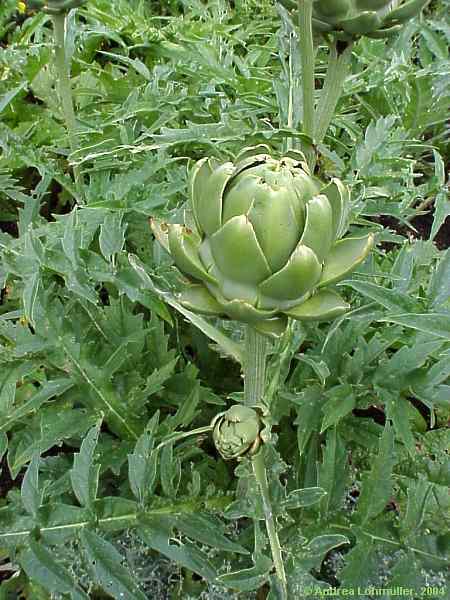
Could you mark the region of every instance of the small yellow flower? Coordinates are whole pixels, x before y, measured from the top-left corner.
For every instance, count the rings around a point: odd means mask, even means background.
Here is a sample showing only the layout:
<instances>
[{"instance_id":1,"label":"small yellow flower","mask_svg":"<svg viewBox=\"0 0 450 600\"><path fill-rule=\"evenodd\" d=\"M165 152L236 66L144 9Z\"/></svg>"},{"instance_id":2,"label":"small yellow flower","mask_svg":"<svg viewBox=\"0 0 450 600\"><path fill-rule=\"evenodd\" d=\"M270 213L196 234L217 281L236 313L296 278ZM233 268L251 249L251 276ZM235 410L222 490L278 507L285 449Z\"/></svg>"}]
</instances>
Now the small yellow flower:
<instances>
[{"instance_id":1,"label":"small yellow flower","mask_svg":"<svg viewBox=\"0 0 450 600\"><path fill-rule=\"evenodd\" d=\"M24 14L26 11L26 3L21 1L18 1L17 4L17 10L20 12L18 13Z\"/></svg>"}]
</instances>

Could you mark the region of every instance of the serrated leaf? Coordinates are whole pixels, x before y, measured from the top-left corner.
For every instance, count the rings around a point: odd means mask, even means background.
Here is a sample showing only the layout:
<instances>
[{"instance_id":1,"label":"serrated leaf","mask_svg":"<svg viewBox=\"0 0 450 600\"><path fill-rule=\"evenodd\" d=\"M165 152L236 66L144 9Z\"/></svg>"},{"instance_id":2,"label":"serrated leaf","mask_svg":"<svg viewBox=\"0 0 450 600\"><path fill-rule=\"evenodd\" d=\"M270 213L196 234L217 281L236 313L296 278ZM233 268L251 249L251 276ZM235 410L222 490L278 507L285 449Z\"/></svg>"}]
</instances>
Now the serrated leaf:
<instances>
[{"instance_id":1,"label":"serrated leaf","mask_svg":"<svg viewBox=\"0 0 450 600\"><path fill-rule=\"evenodd\" d=\"M409 535L420 527L423 521L427 507L427 502L433 489L433 484L425 479L412 480L408 487L407 494L408 499L405 517L401 524L404 531Z\"/></svg>"},{"instance_id":2,"label":"serrated leaf","mask_svg":"<svg viewBox=\"0 0 450 600\"><path fill-rule=\"evenodd\" d=\"M229 355L242 364L243 360L243 354L240 345L229 338L225 335L217 328L212 325L205 319L199 315L197 315L186 309L170 294L161 290L156 287L139 259L132 254L128 254L128 258L130 263L133 268L139 275L146 287L154 292L170 305L176 309L207 336L218 344L225 353Z\"/></svg>"},{"instance_id":3,"label":"serrated leaf","mask_svg":"<svg viewBox=\"0 0 450 600\"><path fill-rule=\"evenodd\" d=\"M206 515L196 514L189 515L181 515L175 518L174 526L178 529L185 535L198 542L229 552L241 554L249 554L249 552L239 544L231 541L222 533L222 525L216 520Z\"/></svg>"},{"instance_id":4,"label":"serrated leaf","mask_svg":"<svg viewBox=\"0 0 450 600\"><path fill-rule=\"evenodd\" d=\"M216 579L217 574L207 555L190 542L171 544L170 541L171 522L164 518L147 519L143 520L142 525L137 531L142 540L149 546L174 562L198 574L205 579L211 581Z\"/></svg>"},{"instance_id":5,"label":"serrated leaf","mask_svg":"<svg viewBox=\"0 0 450 600\"><path fill-rule=\"evenodd\" d=\"M81 245L82 235L80 227L78 225L78 213L75 207L65 220L63 236L61 241L64 252L74 269L77 269L77 266L80 261L79 252Z\"/></svg>"},{"instance_id":6,"label":"serrated leaf","mask_svg":"<svg viewBox=\"0 0 450 600\"><path fill-rule=\"evenodd\" d=\"M322 385L325 385L327 377L331 374L327 364L322 360L317 360L311 357L301 354L296 356L299 360L309 365L314 371L319 378Z\"/></svg>"},{"instance_id":7,"label":"serrated leaf","mask_svg":"<svg viewBox=\"0 0 450 600\"><path fill-rule=\"evenodd\" d=\"M99 242L101 251L104 257L108 260L114 255L120 252L123 248L125 241L125 232L126 228L122 223L122 214L115 212L113 212L106 215L104 222L101 226L100 231Z\"/></svg>"},{"instance_id":8,"label":"serrated leaf","mask_svg":"<svg viewBox=\"0 0 450 600\"><path fill-rule=\"evenodd\" d=\"M154 450L154 435L160 413L156 413L147 427L147 431L141 435L136 444L133 453L128 455L128 464L129 466L128 473L131 490L140 503L144 504L152 493L156 478L157 470L157 451Z\"/></svg>"},{"instance_id":9,"label":"serrated leaf","mask_svg":"<svg viewBox=\"0 0 450 600\"><path fill-rule=\"evenodd\" d=\"M23 82L18 86L10 90L6 93L0 98L0 114L10 103L23 89L27 87L28 82Z\"/></svg>"},{"instance_id":10,"label":"serrated leaf","mask_svg":"<svg viewBox=\"0 0 450 600\"><path fill-rule=\"evenodd\" d=\"M41 544L30 538L27 542L27 549L19 555L19 562L27 574L31 581L35 581L44 587L49 593L70 594L71 600L89 600L89 596L79 588L67 570L56 559L55 553L51 551Z\"/></svg>"},{"instance_id":11,"label":"serrated leaf","mask_svg":"<svg viewBox=\"0 0 450 600\"><path fill-rule=\"evenodd\" d=\"M297 409L297 416L295 423L297 426L297 439L300 456L304 452L313 431L318 431L321 418L321 409L326 397L320 389L315 387L312 387L303 394L301 405Z\"/></svg>"},{"instance_id":12,"label":"serrated leaf","mask_svg":"<svg viewBox=\"0 0 450 600\"><path fill-rule=\"evenodd\" d=\"M176 365L179 359L179 356L170 361L166 364L159 368L154 370L149 377L147 377L145 386L141 394L147 397L157 393L164 388L164 384L172 375L174 371Z\"/></svg>"},{"instance_id":13,"label":"serrated leaf","mask_svg":"<svg viewBox=\"0 0 450 600\"><path fill-rule=\"evenodd\" d=\"M450 301L450 249L447 249L442 255L436 267L432 273L430 280L429 289L428 293L433 307L437 307Z\"/></svg>"},{"instance_id":14,"label":"serrated leaf","mask_svg":"<svg viewBox=\"0 0 450 600\"><path fill-rule=\"evenodd\" d=\"M39 453L35 453L25 473L21 488L21 497L25 510L35 518L42 503L43 493L39 486L39 471L40 457Z\"/></svg>"},{"instance_id":15,"label":"serrated leaf","mask_svg":"<svg viewBox=\"0 0 450 600\"><path fill-rule=\"evenodd\" d=\"M6 434L2 432L0 432L0 464L2 460L4 455L7 450L8 446L8 438ZM0 475L1 473L1 467L0 469Z\"/></svg>"},{"instance_id":16,"label":"serrated leaf","mask_svg":"<svg viewBox=\"0 0 450 600\"><path fill-rule=\"evenodd\" d=\"M367 281L351 280L347 281L344 281L345 284L358 292L383 306L390 311L414 312L418 307L418 303L409 296L401 292L397 289L393 290L383 287Z\"/></svg>"},{"instance_id":17,"label":"serrated leaf","mask_svg":"<svg viewBox=\"0 0 450 600\"><path fill-rule=\"evenodd\" d=\"M338 534L327 534L318 536L309 541L307 545L302 548L302 550L305 554L309 554L313 556L318 556L322 558L331 550L341 546L350 544L349 540L346 536Z\"/></svg>"},{"instance_id":18,"label":"serrated leaf","mask_svg":"<svg viewBox=\"0 0 450 600\"><path fill-rule=\"evenodd\" d=\"M9 429L15 422L29 414L30 412L38 410L40 406L52 397L61 395L66 391L70 389L74 384L71 379L61 378L44 382L34 395L28 400L11 412L3 417L3 421L0 425L0 431L8 431Z\"/></svg>"},{"instance_id":19,"label":"serrated leaf","mask_svg":"<svg viewBox=\"0 0 450 600\"><path fill-rule=\"evenodd\" d=\"M408 401L400 395L395 395L387 392L387 390L383 390L380 394L381 397L385 402L387 416L392 422L396 433L405 446L412 458L414 458L416 453L415 439L411 428L410 419L410 413L407 405Z\"/></svg>"},{"instance_id":20,"label":"serrated leaf","mask_svg":"<svg viewBox=\"0 0 450 600\"><path fill-rule=\"evenodd\" d=\"M74 460L73 467L70 471L70 479L74 493L81 505L91 510L97 495L100 466L95 464L95 452L98 441L101 423L100 421L96 426L92 427L85 437L80 448L80 452L74 455Z\"/></svg>"},{"instance_id":21,"label":"serrated leaf","mask_svg":"<svg viewBox=\"0 0 450 600\"><path fill-rule=\"evenodd\" d=\"M8 455L8 464L13 478L15 478L22 468L32 457L35 452L43 453L62 440L83 435L88 428L91 427L95 420L94 416L81 409L69 409L65 408L54 410L58 407L52 407L52 409L41 408L40 431L35 434L30 444L30 438L25 436L20 439L18 444L13 448L11 443Z\"/></svg>"},{"instance_id":22,"label":"serrated leaf","mask_svg":"<svg viewBox=\"0 0 450 600\"><path fill-rule=\"evenodd\" d=\"M364 142L357 147L356 154L356 166L358 170L363 170L367 168L376 154L385 144L389 137L389 133L395 122L396 118L392 115L387 117L381 117L375 122L370 123L366 130Z\"/></svg>"},{"instance_id":23,"label":"serrated leaf","mask_svg":"<svg viewBox=\"0 0 450 600\"><path fill-rule=\"evenodd\" d=\"M436 236L446 220L450 215L450 200L448 190L442 190L437 193L434 204L435 208L433 222L430 234L430 239L434 240Z\"/></svg>"},{"instance_id":24,"label":"serrated leaf","mask_svg":"<svg viewBox=\"0 0 450 600\"><path fill-rule=\"evenodd\" d=\"M386 317L379 318L378 321L383 322L392 322L410 328L448 340L450 340L450 314L442 313L430 313L428 314L408 314L390 315Z\"/></svg>"},{"instance_id":25,"label":"serrated leaf","mask_svg":"<svg viewBox=\"0 0 450 600\"><path fill-rule=\"evenodd\" d=\"M335 425L338 422L355 408L356 400L351 384L343 384L342 385L336 386L327 391L327 396L331 396L322 407L323 418L320 433L322 433L331 426Z\"/></svg>"},{"instance_id":26,"label":"serrated leaf","mask_svg":"<svg viewBox=\"0 0 450 600\"><path fill-rule=\"evenodd\" d=\"M161 454L160 469L160 479L164 494L169 497L175 497L177 493L181 477L181 465L179 459L173 457L173 444L169 443L163 447Z\"/></svg>"},{"instance_id":27,"label":"serrated leaf","mask_svg":"<svg viewBox=\"0 0 450 600\"><path fill-rule=\"evenodd\" d=\"M85 555L94 579L101 588L108 594L117 600L122 600L126 598L130 600L146 600L145 595L140 591L136 582L131 576L128 569L123 564L123 558L111 543L104 539L94 532L85 529L80 532L80 539L82 550Z\"/></svg>"},{"instance_id":28,"label":"serrated leaf","mask_svg":"<svg viewBox=\"0 0 450 600\"><path fill-rule=\"evenodd\" d=\"M41 281L41 276L39 268L35 273L26 279L25 285L23 293L23 297L24 315L29 322L33 325L35 325L35 306L38 299L39 289Z\"/></svg>"},{"instance_id":29,"label":"serrated leaf","mask_svg":"<svg viewBox=\"0 0 450 600\"><path fill-rule=\"evenodd\" d=\"M184 400L174 416L167 419L166 423L172 431L176 429L189 426L194 419L195 418L196 410L200 400L200 382L196 381L192 389L189 394Z\"/></svg>"},{"instance_id":30,"label":"serrated leaf","mask_svg":"<svg viewBox=\"0 0 450 600\"><path fill-rule=\"evenodd\" d=\"M322 463L317 465L318 477L318 484L326 493L320 503L320 513L325 517L331 512L340 508L346 490L349 470L347 456L347 451L341 438L337 432L336 427L327 432L326 444L323 451L323 458Z\"/></svg>"},{"instance_id":31,"label":"serrated leaf","mask_svg":"<svg viewBox=\"0 0 450 600\"><path fill-rule=\"evenodd\" d=\"M378 568L379 562L376 556L376 548L371 538L358 536L356 545L351 549L349 553L345 555L345 565L339 575L340 582L342 587L357 589L360 586L365 586L371 583L372 579Z\"/></svg>"},{"instance_id":32,"label":"serrated leaf","mask_svg":"<svg viewBox=\"0 0 450 600\"><path fill-rule=\"evenodd\" d=\"M390 391L397 389L402 389L405 385L405 377L413 371L424 365L428 357L440 349L442 345L442 341L432 341L428 342L418 342L410 347L405 345L398 350L390 359L381 363L375 375L374 382L381 387L386 388Z\"/></svg>"},{"instance_id":33,"label":"serrated leaf","mask_svg":"<svg viewBox=\"0 0 450 600\"><path fill-rule=\"evenodd\" d=\"M363 477L362 487L357 506L357 513L363 523L378 515L384 508L392 493L392 470L396 460L394 452L394 437L392 425L387 421L379 443L379 451L377 456L373 460L372 470Z\"/></svg>"},{"instance_id":34,"label":"serrated leaf","mask_svg":"<svg viewBox=\"0 0 450 600\"><path fill-rule=\"evenodd\" d=\"M310 506L318 502L326 495L326 491L319 487L314 487L310 488L305 488L291 491L281 505L282 508L288 510L296 509Z\"/></svg>"},{"instance_id":35,"label":"serrated leaf","mask_svg":"<svg viewBox=\"0 0 450 600\"><path fill-rule=\"evenodd\" d=\"M253 567L221 575L218 579L223 585L243 592L255 590L261 587L267 580L272 567L272 561L266 557L261 555L258 558Z\"/></svg>"}]
</instances>

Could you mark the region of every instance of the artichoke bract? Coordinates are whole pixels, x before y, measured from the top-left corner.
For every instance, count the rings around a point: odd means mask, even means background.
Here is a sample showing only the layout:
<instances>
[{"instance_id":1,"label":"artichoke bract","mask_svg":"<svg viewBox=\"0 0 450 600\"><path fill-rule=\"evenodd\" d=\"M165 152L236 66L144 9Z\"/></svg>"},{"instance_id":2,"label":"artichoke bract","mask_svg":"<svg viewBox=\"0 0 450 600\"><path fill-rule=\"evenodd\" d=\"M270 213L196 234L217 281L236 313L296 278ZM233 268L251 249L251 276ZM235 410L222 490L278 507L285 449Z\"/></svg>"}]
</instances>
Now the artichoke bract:
<instances>
[{"instance_id":1,"label":"artichoke bract","mask_svg":"<svg viewBox=\"0 0 450 600\"><path fill-rule=\"evenodd\" d=\"M331 33L339 39L350 40L363 35L376 38L387 37L399 31L405 22L416 16L431 0L314 0L313 5L313 30L317 33ZM289 9L295 10L299 7L297 0L279 0L282 5Z\"/></svg>"},{"instance_id":2,"label":"artichoke bract","mask_svg":"<svg viewBox=\"0 0 450 600\"><path fill-rule=\"evenodd\" d=\"M213 427L213 440L218 451L225 460L229 460L238 458L256 453L261 443L260 433L261 427L261 422L257 411L250 407L242 405L235 405L226 411L218 414L213 420L211 424Z\"/></svg>"},{"instance_id":3,"label":"artichoke bract","mask_svg":"<svg viewBox=\"0 0 450 600\"><path fill-rule=\"evenodd\" d=\"M152 228L157 238L172 256L176 266L189 280L180 295L180 301L187 308L200 314L221 316L251 324L260 332L276 336L283 332L289 317L300 320L327 320L343 314L349 307L337 293L325 288L344 277L366 257L373 243L372 234L361 237L340 239L346 230L349 196L346 187L336 178L326 185L312 176L302 154L295 151L277 161L259 148L244 151L234 163L228 162L222 164L212 158L204 158L195 165L190 182L190 199L196 230L179 224L162 223L152 219Z\"/></svg>"}]
</instances>

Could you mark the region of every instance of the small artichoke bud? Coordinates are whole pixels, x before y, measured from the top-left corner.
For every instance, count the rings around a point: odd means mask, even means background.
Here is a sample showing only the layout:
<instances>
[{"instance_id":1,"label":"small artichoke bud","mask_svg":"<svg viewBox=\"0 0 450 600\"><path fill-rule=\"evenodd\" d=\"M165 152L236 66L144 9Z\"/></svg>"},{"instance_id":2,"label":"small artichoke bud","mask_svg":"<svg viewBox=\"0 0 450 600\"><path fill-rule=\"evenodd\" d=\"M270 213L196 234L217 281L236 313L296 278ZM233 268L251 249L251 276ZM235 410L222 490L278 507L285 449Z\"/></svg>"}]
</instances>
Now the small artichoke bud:
<instances>
[{"instance_id":1,"label":"small artichoke bud","mask_svg":"<svg viewBox=\"0 0 450 600\"><path fill-rule=\"evenodd\" d=\"M246 455L250 455L255 454L261 443L261 439L260 434L262 426L261 420L257 411L252 408L241 405L235 405L228 410L217 415L212 421L213 431L213 440L218 451L225 460L238 459Z\"/></svg>"},{"instance_id":2,"label":"small artichoke bud","mask_svg":"<svg viewBox=\"0 0 450 600\"><path fill-rule=\"evenodd\" d=\"M24 3L31 9L40 9L49 14L54 15L66 13L70 11L71 9L76 8L84 4L86 0L28 0Z\"/></svg>"}]
</instances>

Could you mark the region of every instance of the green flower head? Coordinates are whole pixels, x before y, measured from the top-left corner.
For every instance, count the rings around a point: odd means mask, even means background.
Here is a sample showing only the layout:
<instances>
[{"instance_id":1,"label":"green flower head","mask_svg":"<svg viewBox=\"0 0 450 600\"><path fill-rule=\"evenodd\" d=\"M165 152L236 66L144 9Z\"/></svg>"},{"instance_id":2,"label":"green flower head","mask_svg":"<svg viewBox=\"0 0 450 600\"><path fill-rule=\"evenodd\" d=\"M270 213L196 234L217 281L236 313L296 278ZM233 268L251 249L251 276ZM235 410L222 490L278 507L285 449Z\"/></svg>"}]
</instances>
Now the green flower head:
<instances>
[{"instance_id":1,"label":"green flower head","mask_svg":"<svg viewBox=\"0 0 450 600\"><path fill-rule=\"evenodd\" d=\"M398 32L402 28L403 24L420 13L420 12L431 0L313 0L313 28L316 33L331 34L342 40L351 40L363 35L376 38L387 37ZM298 9L298 0L279 0L282 5L294 11Z\"/></svg>"},{"instance_id":2,"label":"green flower head","mask_svg":"<svg viewBox=\"0 0 450 600\"><path fill-rule=\"evenodd\" d=\"M248 454L253 455L258 449L261 442L260 434L261 426L261 421L257 411L252 408L241 405L235 405L225 412L219 414L212 420L213 432L213 440L218 451L225 460L236 459Z\"/></svg>"},{"instance_id":3,"label":"green flower head","mask_svg":"<svg viewBox=\"0 0 450 600\"><path fill-rule=\"evenodd\" d=\"M194 167L190 183L190 202L196 226L194 230L182 225L152 221L152 228L157 238L172 256L176 266L190 280L179 297L182 304L192 311L207 315L223 316L251 324L262 332L277 336L284 330L288 317L300 320L315 320L332 319L346 311L349 307L335 292L327 289L329 285L343 278L365 258L373 243L372 236L340 239L345 231L349 199L346 187L337 178L325 185L311 175L301 153L294 153L277 160L257 147L240 155L235 162L220 163L211 158L203 158Z\"/></svg>"}]
</instances>

